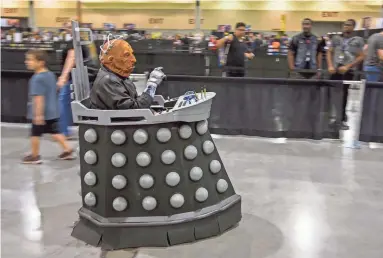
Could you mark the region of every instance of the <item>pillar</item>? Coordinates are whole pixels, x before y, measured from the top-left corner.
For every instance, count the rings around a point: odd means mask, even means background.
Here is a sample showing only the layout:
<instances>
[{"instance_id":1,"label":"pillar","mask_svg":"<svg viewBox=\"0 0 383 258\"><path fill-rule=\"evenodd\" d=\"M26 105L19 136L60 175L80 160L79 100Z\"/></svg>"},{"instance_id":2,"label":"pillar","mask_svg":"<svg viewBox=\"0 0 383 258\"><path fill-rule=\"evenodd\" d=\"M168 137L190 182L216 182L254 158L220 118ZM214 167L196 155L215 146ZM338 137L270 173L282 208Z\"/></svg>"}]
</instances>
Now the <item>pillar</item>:
<instances>
[{"instance_id":1,"label":"pillar","mask_svg":"<svg viewBox=\"0 0 383 258\"><path fill-rule=\"evenodd\" d=\"M195 27L196 31L200 31L201 27L201 15L200 4L200 0L196 0L195 15Z\"/></svg>"},{"instance_id":2,"label":"pillar","mask_svg":"<svg viewBox=\"0 0 383 258\"><path fill-rule=\"evenodd\" d=\"M35 15L34 6L34 2L35 1L31 0L29 2L29 10L28 27L29 27L33 29L35 29Z\"/></svg>"},{"instance_id":3,"label":"pillar","mask_svg":"<svg viewBox=\"0 0 383 258\"><path fill-rule=\"evenodd\" d=\"M77 20L80 24L82 21L82 7L81 0L77 0L76 11L77 16Z\"/></svg>"}]
</instances>

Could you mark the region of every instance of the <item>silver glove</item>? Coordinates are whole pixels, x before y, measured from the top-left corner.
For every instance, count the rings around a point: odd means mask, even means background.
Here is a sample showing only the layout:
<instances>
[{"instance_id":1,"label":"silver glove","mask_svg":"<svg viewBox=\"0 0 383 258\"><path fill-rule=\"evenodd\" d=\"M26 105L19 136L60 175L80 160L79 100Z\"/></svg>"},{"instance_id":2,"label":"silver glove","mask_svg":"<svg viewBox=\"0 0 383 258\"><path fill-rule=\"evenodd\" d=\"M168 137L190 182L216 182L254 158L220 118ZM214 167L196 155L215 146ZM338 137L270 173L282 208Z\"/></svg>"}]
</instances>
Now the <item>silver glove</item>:
<instances>
[{"instance_id":1,"label":"silver glove","mask_svg":"<svg viewBox=\"0 0 383 258\"><path fill-rule=\"evenodd\" d=\"M163 72L162 69L164 68L160 67L157 67L151 72L148 80L148 84L150 82L154 83L158 86L163 80L166 76Z\"/></svg>"},{"instance_id":2,"label":"silver glove","mask_svg":"<svg viewBox=\"0 0 383 258\"><path fill-rule=\"evenodd\" d=\"M157 86L160 85L163 80L166 76L163 72L162 70L163 68L161 67L157 67L159 68L155 68L150 74L149 78L147 82L146 88L144 91L146 92L153 97L154 97Z\"/></svg>"}]
</instances>

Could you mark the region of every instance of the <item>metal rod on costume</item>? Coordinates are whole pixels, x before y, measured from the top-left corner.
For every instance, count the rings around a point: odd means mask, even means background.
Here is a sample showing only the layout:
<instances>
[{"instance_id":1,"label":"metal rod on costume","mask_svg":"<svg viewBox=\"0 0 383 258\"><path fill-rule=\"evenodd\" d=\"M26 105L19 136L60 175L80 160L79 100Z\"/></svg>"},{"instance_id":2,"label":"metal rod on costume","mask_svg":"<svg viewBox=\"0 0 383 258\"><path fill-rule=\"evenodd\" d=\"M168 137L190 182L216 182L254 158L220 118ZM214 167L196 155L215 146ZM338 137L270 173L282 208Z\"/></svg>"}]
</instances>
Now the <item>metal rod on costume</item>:
<instances>
[{"instance_id":1,"label":"metal rod on costume","mask_svg":"<svg viewBox=\"0 0 383 258\"><path fill-rule=\"evenodd\" d=\"M88 28L79 28L79 23L76 21L72 21L72 33L76 68L72 68L72 76L75 96L74 97L76 101L81 101L89 97L90 90L88 73L87 68L84 64L84 61L82 51L82 45L88 45L93 43L92 31ZM82 40L79 32L86 32L89 36L89 40Z\"/></svg>"}]
</instances>

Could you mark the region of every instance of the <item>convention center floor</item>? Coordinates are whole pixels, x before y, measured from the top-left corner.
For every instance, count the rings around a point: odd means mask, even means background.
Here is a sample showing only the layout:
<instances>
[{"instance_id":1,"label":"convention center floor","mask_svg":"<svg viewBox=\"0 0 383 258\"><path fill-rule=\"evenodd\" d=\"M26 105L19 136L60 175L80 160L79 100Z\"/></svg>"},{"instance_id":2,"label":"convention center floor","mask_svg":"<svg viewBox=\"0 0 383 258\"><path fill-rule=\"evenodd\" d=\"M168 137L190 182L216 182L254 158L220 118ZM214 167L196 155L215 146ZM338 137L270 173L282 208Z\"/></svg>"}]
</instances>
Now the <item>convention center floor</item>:
<instances>
[{"instance_id":1,"label":"convention center floor","mask_svg":"<svg viewBox=\"0 0 383 258\"><path fill-rule=\"evenodd\" d=\"M190 244L164 248L142 248L134 250L107 252L86 245L70 236L71 230L78 217L77 211L81 205L81 197L77 194L81 184L78 175L79 161L62 161L54 160L61 150L47 136L42 142L41 152L44 160L42 165L21 165L20 158L29 150L28 131L24 128L10 128L2 126L1 152L1 226L2 258L92 258L96 257L111 258L262 258L266 257L275 258L383 258L383 149L370 149L366 146L359 150L344 149L339 141L316 141L292 140L282 143L268 139L241 137L215 137L215 142L236 190L243 198L242 206L243 218L239 225L218 237ZM72 140L71 144L76 147L78 143Z\"/></svg>"}]
</instances>

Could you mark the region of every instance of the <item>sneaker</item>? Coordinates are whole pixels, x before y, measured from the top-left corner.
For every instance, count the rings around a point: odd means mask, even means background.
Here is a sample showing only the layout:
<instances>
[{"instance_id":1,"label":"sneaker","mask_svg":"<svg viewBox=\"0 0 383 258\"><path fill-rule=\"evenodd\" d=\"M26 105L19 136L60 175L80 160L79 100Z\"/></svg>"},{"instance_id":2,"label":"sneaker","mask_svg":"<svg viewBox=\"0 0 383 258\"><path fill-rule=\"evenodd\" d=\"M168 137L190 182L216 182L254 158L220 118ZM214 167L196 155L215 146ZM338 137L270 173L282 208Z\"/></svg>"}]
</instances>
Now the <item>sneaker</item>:
<instances>
[{"instance_id":1,"label":"sneaker","mask_svg":"<svg viewBox=\"0 0 383 258\"><path fill-rule=\"evenodd\" d=\"M347 124L346 122L342 122L340 130L349 130L350 128Z\"/></svg>"},{"instance_id":2,"label":"sneaker","mask_svg":"<svg viewBox=\"0 0 383 258\"><path fill-rule=\"evenodd\" d=\"M76 158L73 156L73 152L75 151L71 150L69 151L68 151L61 153L58 157L59 159L64 160L72 160Z\"/></svg>"},{"instance_id":3,"label":"sneaker","mask_svg":"<svg viewBox=\"0 0 383 258\"><path fill-rule=\"evenodd\" d=\"M25 164L40 164L42 163L41 156L39 155L36 157L31 156L33 155L29 155L27 156L22 159L22 163Z\"/></svg>"}]
</instances>

